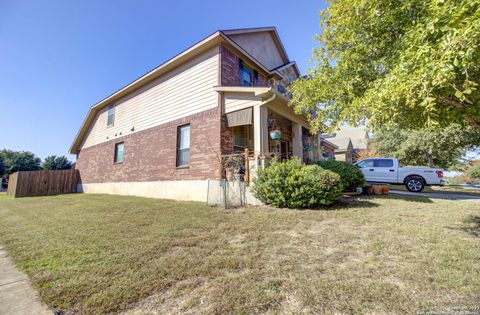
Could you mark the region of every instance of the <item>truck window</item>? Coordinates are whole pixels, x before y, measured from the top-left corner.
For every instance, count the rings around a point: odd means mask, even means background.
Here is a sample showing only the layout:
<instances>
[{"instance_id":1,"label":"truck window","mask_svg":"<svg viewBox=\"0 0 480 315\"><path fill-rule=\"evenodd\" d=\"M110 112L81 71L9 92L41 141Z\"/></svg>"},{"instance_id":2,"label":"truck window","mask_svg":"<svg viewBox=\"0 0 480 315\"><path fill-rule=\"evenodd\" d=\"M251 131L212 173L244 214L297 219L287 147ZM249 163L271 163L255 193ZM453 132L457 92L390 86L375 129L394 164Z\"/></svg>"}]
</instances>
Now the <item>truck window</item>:
<instances>
[{"instance_id":1,"label":"truck window","mask_svg":"<svg viewBox=\"0 0 480 315\"><path fill-rule=\"evenodd\" d=\"M374 165L373 160L369 159L365 160L364 160L358 163L357 166L361 168L373 167Z\"/></svg>"},{"instance_id":2,"label":"truck window","mask_svg":"<svg viewBox=\"0 0 480 315\"><path fill-rule=\"evenodd\" d=\"M393 160L389 159L377 159L379 160L374 160L374 167L384 167L386 168L393 167Z\"/></svg>"}]
</instances>

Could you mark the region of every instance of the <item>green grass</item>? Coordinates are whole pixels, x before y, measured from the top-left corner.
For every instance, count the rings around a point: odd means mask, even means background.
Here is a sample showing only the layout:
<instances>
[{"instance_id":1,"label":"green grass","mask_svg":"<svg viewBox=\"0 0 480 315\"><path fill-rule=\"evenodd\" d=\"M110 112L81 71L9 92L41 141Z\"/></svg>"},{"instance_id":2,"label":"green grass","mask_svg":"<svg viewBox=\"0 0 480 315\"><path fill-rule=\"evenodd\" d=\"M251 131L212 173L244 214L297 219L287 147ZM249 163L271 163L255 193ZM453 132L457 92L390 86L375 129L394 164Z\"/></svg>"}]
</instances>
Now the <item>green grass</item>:
<instances>
[{"instance_id":1,"label":"green grass","mask_svg":"<svg viewBox=\"0 0 480 315\"><path fill-rule=\"evenodd\" d=\"M0 204L0 240L20 268L26 271L45 302L63 312L88 313L106 313L126 310L144 313L381 313L412 313L424 309L442 310L450 307L476 305L480 292L480 203L414 198L387 197L367 198L323 210L289 210L264 207L229 210L208 207L201 203L171 201L119 196L75 194L71 195L3 200Z\"/></svg>"},{"instance_id":2,"label":"green grass","mask_svg":"<svg viewBox=\"0 0 480 315\"><path fill-rule=\"evenodd\" d=\"M5 193L7 192L0 192L0 201L3 200L9 199L10 197Z\"/></svg>"}]
</instances>

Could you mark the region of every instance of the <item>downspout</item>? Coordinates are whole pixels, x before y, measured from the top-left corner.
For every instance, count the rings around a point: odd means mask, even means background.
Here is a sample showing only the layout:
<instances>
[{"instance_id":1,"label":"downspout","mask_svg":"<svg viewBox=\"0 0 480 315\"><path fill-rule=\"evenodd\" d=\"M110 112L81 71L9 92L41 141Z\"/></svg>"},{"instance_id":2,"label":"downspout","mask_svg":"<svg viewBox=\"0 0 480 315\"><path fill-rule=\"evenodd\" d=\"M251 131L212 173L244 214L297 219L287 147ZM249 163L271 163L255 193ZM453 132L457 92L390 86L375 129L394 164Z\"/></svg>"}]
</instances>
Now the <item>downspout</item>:
<instances>
[{"instance_id":1,"label":"downspout","mask_svg":"<svg viewBox=\"0 0 480 315\"><path fill-rule=\"evenodd\" d=\"M261 102L260 104L254 106L259 106L259 107L264 105L274 100L276 97L277 96L275 92L273 90L273 95L269 98L266 100ZM269 91L270 92L272 91L272 87Z\"/></svg>"}]
</instances>

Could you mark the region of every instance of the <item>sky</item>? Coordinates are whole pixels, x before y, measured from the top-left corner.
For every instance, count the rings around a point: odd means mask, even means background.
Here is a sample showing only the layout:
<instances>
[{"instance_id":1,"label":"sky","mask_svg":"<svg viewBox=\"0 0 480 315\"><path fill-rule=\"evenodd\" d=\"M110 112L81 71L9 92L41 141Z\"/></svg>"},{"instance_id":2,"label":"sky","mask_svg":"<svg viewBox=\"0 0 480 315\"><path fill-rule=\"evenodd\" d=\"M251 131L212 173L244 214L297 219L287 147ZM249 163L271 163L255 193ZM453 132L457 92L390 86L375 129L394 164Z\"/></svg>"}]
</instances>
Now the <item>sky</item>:
<instances>
[{"instance_id":1,"label":"sky","mask_svg":"<svg viewBox=\"0 0 480 315\"><path fill-rule=\"evenodd\" d=\"M276 26L290 59L296 61L303 74L308 67L312 50L317 44L313 37L320 32L318 13L327 6L324 1L299 0L193 1L153 1L142 0L128 1L120 0L102 1L84 0L80 1L50 0L0 0L0 148L30 151L42 158L51 155L65 155L74 161L74 156L68 154L69 148L89 108L94 104L219 29L226 29L265 26Z\"/></svg>"}]
</instances>

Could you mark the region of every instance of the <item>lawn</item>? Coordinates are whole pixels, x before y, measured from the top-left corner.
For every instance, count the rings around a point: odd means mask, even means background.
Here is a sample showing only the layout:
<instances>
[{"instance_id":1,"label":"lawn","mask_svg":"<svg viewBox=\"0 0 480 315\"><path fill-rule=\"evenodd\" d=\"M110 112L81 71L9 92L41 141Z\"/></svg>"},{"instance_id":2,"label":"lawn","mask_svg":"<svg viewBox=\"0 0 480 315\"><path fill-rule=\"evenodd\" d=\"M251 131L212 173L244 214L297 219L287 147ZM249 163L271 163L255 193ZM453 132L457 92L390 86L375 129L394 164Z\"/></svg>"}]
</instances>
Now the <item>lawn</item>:
<instances>
[{"instance_id":1,"label":"lawn","mask_svg":"<svg viewBox=\"0 0 480 315\"><path fill-rule=\"evenodd\" d=\"M142 314L159 313L414 313L420 310L444 310L450 307L478 306L480 291L480 203L414 198L386 197L366 198L321 210L289 210L264 207L241 208L227 211L192 202L179 202L133 197L73 194L54 197L41 197L1 200L0 205L0 241L13 257L20 268L27 272L46 303L63 312L88 313L129 312Z\"/></svg>"}]
</instances>

